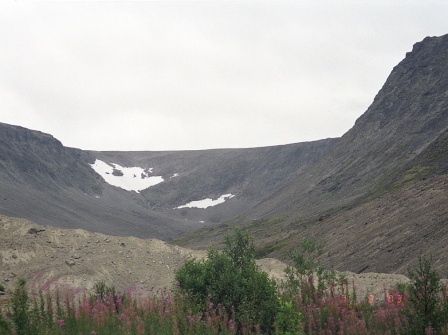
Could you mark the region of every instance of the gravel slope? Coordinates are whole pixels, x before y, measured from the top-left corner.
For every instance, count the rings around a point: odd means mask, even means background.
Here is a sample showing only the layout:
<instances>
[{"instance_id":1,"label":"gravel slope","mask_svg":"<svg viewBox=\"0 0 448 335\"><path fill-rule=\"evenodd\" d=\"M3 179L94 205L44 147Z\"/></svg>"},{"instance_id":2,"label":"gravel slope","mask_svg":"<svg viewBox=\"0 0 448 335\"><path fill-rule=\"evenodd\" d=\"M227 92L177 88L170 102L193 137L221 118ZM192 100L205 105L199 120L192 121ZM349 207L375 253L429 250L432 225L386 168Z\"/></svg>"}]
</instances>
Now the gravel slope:
<instances>
[{"instance_id":1,"label":"gravel slope","mask_svg":"<svg viewBox=\"0 0 448 335\"><path fill-rule=\"evenodd\" d=\"M207 253L203 250L193 250L171 245L157 239L141 239L133 237L119 237L90 232L79 229L62 229L46 226L41 226L27 220L0 216L0 282L12 288L18 277L24 277L31 283L39 276L41 282L57 279L61 285L68 284L75 288L79 287L91 289L94 283L101 280L122 290L134 284L145 289L150 288L157 289L172 286L175 269L182 265L188 257L202 258ZM398 275L367 273L357 275L347 272L350 282L354 279L359 297L364 296L367 292L381 295L383 289L399 281L406 281L406 277ZM259 266L271 276L281 280L286 265L277 259L267 258L257 261Z\"/></svg>"}]
</instances>

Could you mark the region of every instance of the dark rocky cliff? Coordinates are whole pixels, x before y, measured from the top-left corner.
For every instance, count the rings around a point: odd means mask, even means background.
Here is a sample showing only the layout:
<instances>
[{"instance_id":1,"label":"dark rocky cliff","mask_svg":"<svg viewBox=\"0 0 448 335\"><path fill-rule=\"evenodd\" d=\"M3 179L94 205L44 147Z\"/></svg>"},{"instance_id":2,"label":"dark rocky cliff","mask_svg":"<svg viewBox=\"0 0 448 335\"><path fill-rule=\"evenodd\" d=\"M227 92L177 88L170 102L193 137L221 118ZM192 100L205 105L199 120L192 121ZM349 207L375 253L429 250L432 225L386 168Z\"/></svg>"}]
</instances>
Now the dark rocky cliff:
<instances>
[{"instance_id":1,"label":"dark rocky cliff","mask_svg":"<svg viewBox=\"0 0 448 335\"><path fill-rule=\"evenodd\" d=\"M68 148L64 147L61 142L56 139L51 135L21 127L0 123L0 174L3 182L8 181L44 189L50 189L55 190L59 187L70 187L78 189L89 194L100 193L102 188L99 179L87 163L93 159L86 153L78 149Z\"/></svg>"},{"instance_id":2,"label":"dark rocky cliff","mask_svg":"<svg viewBox=\"0 0 448 335\"><path fill-rule=\"evenodd\" d=\"M394 68L368 110L357 120L355 125L322 157L319 162L303 172L295 182L271 197L267 202L260 205L253 215L258 217L275 213L292 213L293 217L309 214L314 211L323 211L345 205L360 197L365 196L377 189L387 187L397 170L403 169L427 147L448 129L448 53L448 35L440 37L428 37L414 45L412 52L407 53L406 58Z\"/></svg>"}]
</instances>

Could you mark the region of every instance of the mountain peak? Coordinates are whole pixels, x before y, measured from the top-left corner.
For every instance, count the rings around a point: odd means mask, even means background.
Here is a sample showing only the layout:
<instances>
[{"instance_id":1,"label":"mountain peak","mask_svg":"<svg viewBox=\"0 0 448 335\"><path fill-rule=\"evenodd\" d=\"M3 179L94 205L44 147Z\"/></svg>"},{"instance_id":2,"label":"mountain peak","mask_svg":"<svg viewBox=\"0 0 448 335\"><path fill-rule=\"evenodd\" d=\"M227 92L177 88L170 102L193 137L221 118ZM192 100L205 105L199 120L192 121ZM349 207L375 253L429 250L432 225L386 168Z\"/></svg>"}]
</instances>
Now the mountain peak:
<instances>
[{"instance_id":1,"label":"mountain peak","mask_svg":"<svg viewBox=\"0 0 448 335\"><path fill-rule=\"evenodd\" d=\"M428 37L414 45L413 49L393 70L367 110L356 122L354 126L314 165L302 173L296 181L270 199L269 203L262 203L253 216L257 217L276 213L293 212L292 217L308 215L313 212L337 208L369 194L382 185L390 181L395 171L402 169L443 133L448 127L448 52L448 34L441 37ZM295 203L295 209L291 209L290 203Z\"/></svg>"}]
</instances>

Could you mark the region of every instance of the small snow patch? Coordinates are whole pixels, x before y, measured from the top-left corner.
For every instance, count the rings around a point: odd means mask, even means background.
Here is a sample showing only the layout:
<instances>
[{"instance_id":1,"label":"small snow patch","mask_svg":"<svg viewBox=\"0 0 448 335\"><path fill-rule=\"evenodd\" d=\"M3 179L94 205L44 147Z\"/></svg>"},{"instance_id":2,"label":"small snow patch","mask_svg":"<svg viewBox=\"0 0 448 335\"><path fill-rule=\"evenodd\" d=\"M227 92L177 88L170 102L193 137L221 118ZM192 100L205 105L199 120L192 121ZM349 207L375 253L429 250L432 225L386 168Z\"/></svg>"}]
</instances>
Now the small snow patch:
<instances>
[{"instance_id":1,"label":"small snow patch","mask_svg":"<svg viewBox=\"0 0 448 335\"><path fill-rule=\"evenodd\" d=\"M119 187L129 191L134 191L138 192L145 189L160 183L164 181L163 177L159 176L149 176L153 168L145 169L138 167L124 167L113 163L109 164L97 159L91 166L97 173L103 177L105 181L111 185Z\"/></svg>"},{"instance_id":2,"label":"small snow patch","mask_svg":"<svg viewBox=\"0 0 448 335\"><path fill-rule=\"evenodd\" d=\"M215 200L208 198L202 200L194 201L191 202L181 206L177 207L177 209L186 208L194 208L192 207L199 208L204 208L215 206L221 203L223 203L227 200L234 197L234 195L230 194L226 194L219 197L219 198Z\"/></svg>"}]
</instances>

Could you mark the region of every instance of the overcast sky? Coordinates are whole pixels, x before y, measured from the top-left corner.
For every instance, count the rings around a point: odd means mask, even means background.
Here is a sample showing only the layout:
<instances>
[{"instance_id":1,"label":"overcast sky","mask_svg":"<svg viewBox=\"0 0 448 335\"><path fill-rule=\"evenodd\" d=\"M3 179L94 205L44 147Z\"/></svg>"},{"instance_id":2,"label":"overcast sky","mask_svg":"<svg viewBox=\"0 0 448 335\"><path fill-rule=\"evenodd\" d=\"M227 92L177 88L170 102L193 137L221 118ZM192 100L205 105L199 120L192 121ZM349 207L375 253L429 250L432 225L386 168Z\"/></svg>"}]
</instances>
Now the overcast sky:
<instances>
[{"instance_id":1,"label":"overcast sky","mask_svg":"<svg viewBox=\"0 0 448 335\"><path fill-rule=\"evenodd\" d=\"M0 121L50 133L66 146L97 150L173 150L263 146L307 141L340 136L352 127L356 119L365 112L393 68L417 42L428 36L438 36L448 33L448 1L315 1L252 1L46 2L17 1L0 2Z\"/></svg>"}]
</instances>

